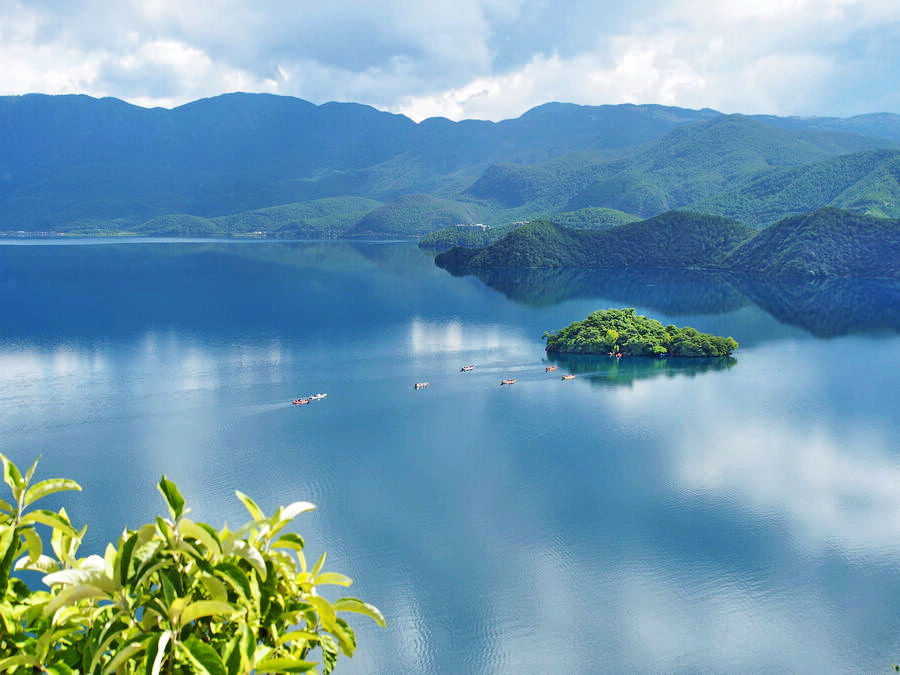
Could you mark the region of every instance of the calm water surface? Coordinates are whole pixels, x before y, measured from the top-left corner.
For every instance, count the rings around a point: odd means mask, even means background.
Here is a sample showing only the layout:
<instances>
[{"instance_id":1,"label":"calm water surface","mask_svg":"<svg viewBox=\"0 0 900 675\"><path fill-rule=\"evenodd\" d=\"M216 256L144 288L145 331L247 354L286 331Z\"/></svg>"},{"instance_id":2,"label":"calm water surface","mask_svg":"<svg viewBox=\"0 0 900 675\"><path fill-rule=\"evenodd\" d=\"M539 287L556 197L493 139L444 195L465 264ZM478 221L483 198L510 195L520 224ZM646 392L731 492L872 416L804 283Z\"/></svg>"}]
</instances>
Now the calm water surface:
<instances>
[{"instance_id":1,"label":"calm water surface","mask_svg":"<svg viewBox=\"0 0 900 675\"><path fill-rule=\"evenodd\" d=\"M897 409L900 386L900 291L891 283L832 281L796 285L692 275L611 275L593 272L492 273L481 278L450 276L411 244L204 242L115 245L0 245L0 448L24 464L40 452L45 472L76 478L86 490L63 499L75 523L91 523L85 553L163 510L154 485L162 471L177 480L197 517L238 524L245 516L232 491L245 490L267 509L298 498L315 501L320 509L298 521L312 553L328 550L330 567L358 579L352 593L378 604L390 622L385 631L358 617L361 650L340 669L348 673L589 673L603 671L812 671L883 670L900 659L900 452ZM546 376L541 333L609 306L632 306L661 320L735 337L742 345L733 362L558 359L559 372ZM294 409L291 398L325 390L326 401ZM411 389L420 379L432 382L424 392ZM520 380L512 387L497 386L507 376Z\"/></svg>"}]
</instances>

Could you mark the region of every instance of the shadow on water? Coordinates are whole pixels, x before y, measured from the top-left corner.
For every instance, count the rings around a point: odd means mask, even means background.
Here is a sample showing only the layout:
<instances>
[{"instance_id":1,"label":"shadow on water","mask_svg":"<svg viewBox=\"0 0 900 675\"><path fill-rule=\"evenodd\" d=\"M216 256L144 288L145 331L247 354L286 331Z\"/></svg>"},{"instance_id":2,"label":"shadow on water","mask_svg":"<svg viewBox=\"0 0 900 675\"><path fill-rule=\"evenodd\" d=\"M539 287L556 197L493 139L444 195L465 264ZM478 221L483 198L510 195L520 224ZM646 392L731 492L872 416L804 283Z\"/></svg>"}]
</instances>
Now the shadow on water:
<instances>
[{"instance_id":1,"label":"shadow on water","mask_svg":"<svg viewBox=\"0 0 900 675\"><path fill-rule=\"evenodd\" d=\"M663 377L670 378L683 376L692 377L709 372L728 370L737 364L737 359L733 357L705 358L674 358L626 357L620 359L604 355L560 354L552 353L547 355L548 362L588 380L594 385L603 387L629 385L639 380Z\"/></svg>"},{"instance_id":2,"label":"shadow on water","mask_svg":"<svg viewBox=\"0 0 900 675\"><path fill-rule=\"evenodd\" d=\"M476 271L472 274L485 284L516 302L532 306L547 306L574 299L602 298L630 306L641 306L669 315L696 315L723 314L748 306L756 305L781 323L802 328L815 336L826 337L865 333L900 332L900 281L888 279L821 278L807 279L748 277L711 272L691 271L560 269L489 269Z\"/></svg>"}]
</instances>

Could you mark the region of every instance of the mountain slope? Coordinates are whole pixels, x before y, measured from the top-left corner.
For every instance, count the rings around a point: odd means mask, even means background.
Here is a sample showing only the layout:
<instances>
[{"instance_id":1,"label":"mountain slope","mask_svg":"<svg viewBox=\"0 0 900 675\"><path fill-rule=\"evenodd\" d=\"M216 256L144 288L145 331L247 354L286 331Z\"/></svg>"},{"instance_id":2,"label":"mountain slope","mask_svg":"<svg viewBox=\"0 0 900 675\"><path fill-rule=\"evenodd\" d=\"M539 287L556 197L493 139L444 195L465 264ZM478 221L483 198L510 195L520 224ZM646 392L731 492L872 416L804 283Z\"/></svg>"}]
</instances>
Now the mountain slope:
<instances>
[{"instance_id":1,"label":"mountain slope","mask_svg":"<svg viewBox=\"0 0 900 675\"><path fill-rule=\"evenodd\" d=\"M723 264L729 268L745 272L789 276L837 276L900 277L900 220L877 218L833 208L825 208L812 213L783 220L759 232L728 255Z\"/></svg>"},{"instance_id":2,"label":"mountain slope","mask_svg":"<svg viewBox=\"0 0 900 675\"><path fill-rule=\"evenodd\" d=\"M885 141L856 135L832 132L788 130L770 126L741 115L728 115L703 123L674 130L632 158L618 162L612 168L611 175L594 183L572 198L566 206L571 209L587 206L604 206L647 216L707 199L718 193L770 169L806 164L839 154L884 147Z\"/></svg>"}]
</instances>

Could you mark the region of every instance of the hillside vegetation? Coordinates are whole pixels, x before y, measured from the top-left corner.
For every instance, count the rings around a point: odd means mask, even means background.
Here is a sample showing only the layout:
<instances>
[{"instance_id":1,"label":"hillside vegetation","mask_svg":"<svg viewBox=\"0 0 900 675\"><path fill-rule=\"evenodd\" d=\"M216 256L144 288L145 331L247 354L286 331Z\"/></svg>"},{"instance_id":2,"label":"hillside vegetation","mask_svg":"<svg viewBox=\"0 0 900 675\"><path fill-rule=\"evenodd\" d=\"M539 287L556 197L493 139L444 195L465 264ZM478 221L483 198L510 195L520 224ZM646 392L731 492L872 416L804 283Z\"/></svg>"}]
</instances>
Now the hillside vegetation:
<instances>
[{"instance_id":1,"label":"hillside vegetation","mask_svg":"<svg viewBox=\"0 0 900 675\"><path fill-rule=\"evenodd\" d=\"M732 217L755 226L764 226L785 217L809 212L829 205L881 217L900 217L900 150L879 150L842 155L808 165L771 171L746 181L734 188L692 205L695 210Z\"/></svg>"},{"instance_id":2,"label":"hillside vegetation","mask_svg":"<svg viewBox=\"0 0 900 675\"><path fill-rule=\"evenodd\" d=\"M362 217L347 233L353 236L362 236L367 235L384 236L397 235L402 236L421 235L439 228L461 223L467 223L473 221L473 211L465 205L449 200L441 199L425 194L414 194L401 197L379 207Z\"/></svg>"}]
</instances>

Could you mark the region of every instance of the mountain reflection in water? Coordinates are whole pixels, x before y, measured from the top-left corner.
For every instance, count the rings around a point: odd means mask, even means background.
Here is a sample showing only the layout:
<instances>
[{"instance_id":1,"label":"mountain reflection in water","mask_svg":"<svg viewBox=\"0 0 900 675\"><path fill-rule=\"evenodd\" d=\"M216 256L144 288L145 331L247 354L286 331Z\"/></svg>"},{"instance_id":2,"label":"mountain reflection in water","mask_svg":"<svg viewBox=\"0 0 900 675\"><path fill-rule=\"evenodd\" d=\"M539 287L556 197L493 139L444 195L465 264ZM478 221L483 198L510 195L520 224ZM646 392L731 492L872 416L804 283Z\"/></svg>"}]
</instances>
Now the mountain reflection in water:
<instances>
[{"instance_id":1,"label":"mountain reflection in water","mask_svg":"<svg viewBox=\"0 0 900 675\"><path fill-rule=\"evenodd\" d=\"M854 279L844 278L782 279L731 275L697 271L618 271L587 269L491 269L475 271L474 275L485 284L515 301L534 306L554 305L572 299L601 297L622 303L640 305L665 314L719 314L733 311L754 303L782 323L802 328L817 336L824 337L883 331L900 332L900 282L888 279Z\"/></svg>"}]
</instances>

